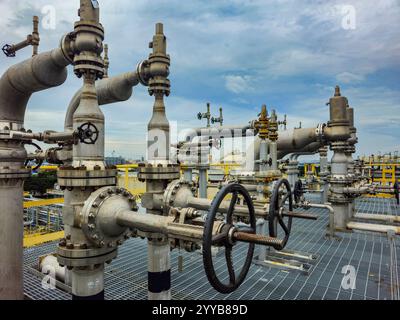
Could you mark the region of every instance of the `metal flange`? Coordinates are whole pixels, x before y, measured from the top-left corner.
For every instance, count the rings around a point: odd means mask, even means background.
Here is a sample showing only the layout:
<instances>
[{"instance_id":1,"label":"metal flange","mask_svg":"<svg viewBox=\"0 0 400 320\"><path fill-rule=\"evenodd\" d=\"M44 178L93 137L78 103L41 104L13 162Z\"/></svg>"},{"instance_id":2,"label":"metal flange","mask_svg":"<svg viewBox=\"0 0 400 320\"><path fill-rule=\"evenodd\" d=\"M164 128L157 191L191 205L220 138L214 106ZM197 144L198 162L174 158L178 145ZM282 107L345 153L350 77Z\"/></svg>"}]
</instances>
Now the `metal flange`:
<instances>
[{"instance_id":1,"label":"metal flange","mask_svg":"<svg viewBox=\"0 0 400 320\"><path fill-rule=\"evenodd\" d=\"M179 179L180 175L180 169L179 165L157 166L147 165L145 166L139 166L139 168L138 177L139 181L143 182L147 180L172 180Z\"/></svg>"},{"instance_id":2,"label":"metal flange","mask_svg":"<svg viewBox=\"0 0 400 320\"><path fill-rule=\"evenodd\" d=\"M93 192L85 202L81 212L81 226L82 230L90 242L94 245L99 248L107 247L112 248L122 244L127 239L132 235L129 228L121 226L117 223L116 216L120 210L133 210L137 211L138 209L134 196L130 192L125 189L114 186L109 187L104 187Z\"/></svg>"},{"instance_id":3,"label":"metal flange","mask_svg":"<svg viewBox=\"0 0 400 320\"><path fill-rule=\"evenodd\" d=\"M70 267L85 267L93 265L101 264L116 258L118 252L117 247L113 248L105 247L107 248L91 248L87 249L73 248L68 248L65 246L58 245L57 250L57 259L60 265Z\"/></svg>"},{"instance_id":4,"label":"metal flange","mask_svg":"<svg viewBox=\"0 0 400 320\"><path fill-rule=\"evenodd\" d=\"M117 169L93 170L88 170L84 167L81 168L62 168L57 172L58 180L58 184L62 187L95 187L109 185L115 185L117 178Z\"/></svg>"},{"instance_id":5,"label":"metal flange","mask_svg":"<svg viewBox=\"0 0 400 320\"><path fill-rule=\"evenodd\" d=\"M164 204L163 206L164 210L164 214L167 215L170 211L170 209L174 207L179 208L184 208L188 198L195 196L196 188L193 182L191 182L181 179L175 180L168 184L163 196L163 200Z\"/></svg>"},{"instance_id":6,"label":"metal flange","mask_svg":"<svg viewBox=\"0 0 400 320\"><path fill-rule=\"evenodd\" d=\"M1 168L0 171L0 179L23 179L28 178L31 174L31 170L30 168L10 169Z\"/></svg>"},{"instance_id":7,"label":"metal flange","mask_svg":"<svg viewBox=\"0 0 400 320\"><path fill-rule=\"evenodd\" d=\"M277 180L282 177L282 174L280 170L269 170L265 171L257 172L255 174L255 177L257 181L262 180L262 181L266 180L270 181L273 180Z\"/></svg>"}]
</instances>

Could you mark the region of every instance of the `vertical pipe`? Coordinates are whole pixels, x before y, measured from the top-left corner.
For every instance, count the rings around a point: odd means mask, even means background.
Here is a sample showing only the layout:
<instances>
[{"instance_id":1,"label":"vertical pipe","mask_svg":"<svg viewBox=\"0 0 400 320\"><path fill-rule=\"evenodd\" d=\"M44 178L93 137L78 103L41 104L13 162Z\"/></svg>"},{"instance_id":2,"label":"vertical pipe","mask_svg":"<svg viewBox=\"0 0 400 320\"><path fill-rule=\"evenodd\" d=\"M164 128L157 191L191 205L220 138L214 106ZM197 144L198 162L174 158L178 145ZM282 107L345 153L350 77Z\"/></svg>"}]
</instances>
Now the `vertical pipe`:
<instances>
[{"instance_id":1,"label":"vertical pipe","mask_svg":"<svg viewBox=\"0 0 400 320\"><path fill-rule=\"evenodd\" d=\"M257 234L263 235L267 235L267 222L263 219L258 219L257 224ZM265 261L266 260L267 252L267 247L263 245L258 245L258 253L257 260L261 262Z\"/></svg>"},{"instance_id":2,"label":"vertical pipe","mask_svg":"<svg viewBox=\"0 0 400 320\"><path fill-rule=\"evenodd\" d=\"M147 139L148 157L147 155L148 162L154 165L164 165L169 163L170 127L166 114L164 100L164 96L170 95L170 82L168 78L169 73L170 59L167 53L167 42L163 30L163 23L156 23L156 31L150 46L154 52L149 56L150 72L152 75L149 81L149 93L155 97L152 117L148 125L148 135ZM148 238L148 300L163 300L170 299L171 295L170 246L167 238L162 238L158 239ZM168 178L163 180L146 180L146 193L163 193L169 182ZM147 210L147 213L162 215L162 211Z\"/></svg>"},{"instance_id":3,"label":"vertical pipe","mask_svg":"<svg viewBox=\"0 0 400 320\"><path fill-rule=\"evenodd\" d=\"M332 158L331 171L331 175L337 180L336 185L333 186L335 193L341 196L339 201L335 200L331 201L334 208L335 214L335 219L334 223L335 225L335 229L343 230L346 229L348 218L348 214L349 210L348 207L348 203L341 191L341 187L345 186L345 182L341 182L341 180L344 180L347 175L347 158L344 152L343 148L334 149L334 154Z\"/></svg>"},{"instance_id":4,"label":"vertical pipe","mask_svg":"<svg viewBox=\"0 0 400 320\"><path fill-rule=\"evenodd\" d=\"M23 179L0 179L0 300L22 300L23 298L23 210L22 198L23 196Z\"/></svg>"},{"instance_id":5,"label":"vertical pipe","mask_svg":"<svg viewBox=\"0 0 400 320\"><path fill-rule=\"evenodd\" d=\"M260 167L260 171L263 172L267 171L268 167L268 163L267 165L266 162L268 159L268 143L266 139L261 139L260 144L260 159L259 159L261 162Z\"/></svg>"},{"instance_id":6,"label":"vertical pipe","mask_svg":"<svg viewBox=\"0 0 400 320\"><path fill-rule=\"evenodd\" d=\"M192 168L190 167L186 167L184 170L184 180L187 182L192 182L193 178L192 172Z\"/></svg>"},{"instance_id":7,"label":"vertical pipe","mask_svg":"<svg viewBox=\"0 0 400 320\"><path fill-rule=\"evenodd\" d=\"M124 184L126 190L127 189L128 191L129 187L129 168L125 168Z\"/></svg>"},{"instance_id":8,"label":"vertical pipe","mask_svg":"<svg viewBox=\"0 0 400 320\"><path fill-rule=\"evenodd\" d=\"M83 270L78 268L74 268L71 273L72 279L72 300L104 300L104 265L103 263L88 269L87 267Z\"/></svg>"},{"instance_id":9,"label":"vertical pipe","mask_svg":"<svg viewBox=\"0 0 400 320\"><path fill-rule=\"evenodd\" d=\"M38 54L39 35L39 30L38 28L39 24L39 20L38 16L34 16L33 19L33 25L32 40L33 52L32 56L34 56Z\"/></svg>"},{"instance_id":10,"label":"vertical pipe","mask_svg":"<svg viewBox=\"0 0 400 320\"><path fill-rule=\"evenodd\" d=\"M287 173L288 175L288 180L292 190L294 190L295 184L298 179L298 172L299 174L298 165L298 161L294 160L290 160L288 167Z\"/></svg>"},{"instance_id":11,"label":"vertical pipe","mask_svg":"<svg viewBox=\"0 0 400 320\"><path fill-rule=\"evenodd\" d=\"M272 162L271 169L274 170L278 170L277 155L277 142L275 141L270 141L269 145L270 147L270 155Z\"/></svg>"},{"instance_id":12,"label":"vertical pipe","mask_svg":"<svg viewBox=\"0 0 400 320\"><path fill-rule=\"evenodd\" d=\"M207 169L199 167L199 197L202 198L207 198Z\"/></svg>"},{"instance_id":13,"label":"vertical pipe","mask_svg":"<svg viewBox=\"0 0 400 320\"><path fill-rule=\"evenodd\" d=\"M327 162L328 164L327 157L327 147L323 147L319 149L320 159L320 183L322 191L321 196L321 203L324 203L323 204L327 202L328 193L329 189L329 185L327 181L328 171L328 167Z\"/></svg>"},{"instance_id":14,"label":"vertical pipe","mask_svg":"<svg viewBox=\"0 0 400 320\"><path fill-rule=\"evenodd\" d=\"M171 276L170 253L170 248L168 240L159 241L155 239L149 240L148 243L148 300L171 300Z\"/></svg>"},{"instance_id":15,"label":"vertical pipe","mask_svg":"<svg viewBox=\"0 0 400 320\"><path fill-rule=\"evenodd\" d=\"M73 115L73 129L77 131L82 127L87 128L86 134L90 134L89 138L93 138L93 143L88 144L83 141L73 145L73 158L72 165L75 169L80 168L89 172L96 170L105 170L104 153L104 130L105 120L104 115L99 107L95 81L103 76L104 70L104 62L101 56L103 48L104 31L99 20L100 10L92 0L80 0L80 7L79 11L80 21L75 22L74 71L77 76L83 78L83 86L79 105ZM72 259L76 259L74 252L75 248L83 246L87 252L87 258L92 258L96 256L97 252L84 233L76 219L84 203L93 191L95 187L87 187L84 182L74 187L67 188L64 192L64 200L63 216L65 227L65 234L71 251ZM86 265L79 267L71 266L72 300L104 300L104 262L94 263L89 261ZM96 136L91 135L97 131Z\"/></svg>"}]
</instances>

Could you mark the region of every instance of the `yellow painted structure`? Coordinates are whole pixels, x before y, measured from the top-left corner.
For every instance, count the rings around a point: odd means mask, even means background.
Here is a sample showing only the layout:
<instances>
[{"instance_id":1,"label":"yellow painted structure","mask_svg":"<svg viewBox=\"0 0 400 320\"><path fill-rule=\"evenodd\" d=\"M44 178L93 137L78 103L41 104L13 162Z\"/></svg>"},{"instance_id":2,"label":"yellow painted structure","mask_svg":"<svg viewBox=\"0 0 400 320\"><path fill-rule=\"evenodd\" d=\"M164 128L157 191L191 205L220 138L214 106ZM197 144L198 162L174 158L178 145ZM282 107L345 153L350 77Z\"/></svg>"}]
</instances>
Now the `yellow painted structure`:
<instances>
[{"instance_id":1,"label":"yellow painted structure","mask_svg":"<svg viewBox=\"0 0 400 320\"><path fill-rule=\"evenodd\" d=\"M231 163L214 163L210 164L210 167L214 169L221 169L224 171L224 175L226 176L229 175L230 170L235 169L237 169L241 167L242 166L241 164Z\"/></svg>"},{"instance_id":2,"label":"yellow painted structure","mask_svg":"<svg viewBox=\"0 0 400 320\"><path fill-rule=\"evenodd\" d=\"M23 242L23 246L24 248L28 248L44 243L58 240L64 237L64 231L57 231L59 232L45 233L40 233L28 234L24 236Z\"/></svg>"},{"instance_id":3,"label":"yellow painted structure","mask_svg":"<svg viewBox=\"0 0 400 320\"><path fill-rule=\"evenodd\" d=\"M310 172L315 176L317 176L317 172L316 168L320 166L314 163L309 163L311 164L304 164L304 171L305 173Z\"/></svg>"},{"instance_id":4,"label":"yellow painted structure","mask_svg":"<svg viewBox=\"0 0 400 320\"><path fill-rule=\"evenodd\" d=\"M126 164L124 165L118 165L116 166L120 173L118 179L118 185L130 191L132 194L140 196L145 192L145 183L138 181L138 178L129 174L133 170L138 170L138 164ZM219 169L223 170L225 176L229 175L230 170L240 168L241 166L240 164L230 163L214 163L209 166L214 169ZM40 170L46 171L57 170L59 166L48 165L40 166Z\"/></svg>"},{"instance_id":5,"label":"yellow painted structure","mask_svg":"<svg viewBox=\"0 0 400 320\"><path fill-rule=\"evenodd\" d=\"M367 171L366 171L368 175L372 180L372 176L373 170L380 171L382 172L382 177L374 177L374 182L378 182L382 184L383 185L393 185L396 179L396 173L396 169L398 170L400 167L400 163L384 163L386 162L378 163L371 162L369 163L364 165ZM398 182L400 182L400 176L398 177L397 178Z\"/></svg>"},{"instance_id":6,"label":"yellow painted structure","mask_svg":"<svg viewBox=\"0 0 400 320\"><path fill-rule=\"evenodd\" d=\"M64 198L53 198L49 199L44 199L33 201L25 201L24 204L24 208L28 208L44 206L55 204L59 204L64 203Z\"/></svg>"}]
</instances>

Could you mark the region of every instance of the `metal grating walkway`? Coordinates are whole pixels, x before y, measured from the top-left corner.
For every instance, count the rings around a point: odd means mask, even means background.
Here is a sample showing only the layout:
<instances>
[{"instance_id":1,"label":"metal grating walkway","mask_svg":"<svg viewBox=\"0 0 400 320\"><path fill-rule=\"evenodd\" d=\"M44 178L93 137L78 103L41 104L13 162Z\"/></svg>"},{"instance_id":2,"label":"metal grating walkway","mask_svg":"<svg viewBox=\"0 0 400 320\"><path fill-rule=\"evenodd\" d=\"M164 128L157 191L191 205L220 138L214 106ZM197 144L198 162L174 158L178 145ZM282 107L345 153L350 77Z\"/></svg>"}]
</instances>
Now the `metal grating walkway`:
<instances>
[{"instance_id":1,"label":"metal grating walkway","mask_svg":"<svg viewBox=\"0 0 400 320\"><path fill-rule=\"evenodd\" d=\"M184 257L184 272L178 273L178 251L174 250L171 255L172 273L172 299L241 299L245 300L258 299L299 299L303 300L340 299L372 300L377 299L388 300L399 299L399 267L400 261L398 256L400 240L398 236L393 237L371 233L357 232L340 234L341 240L330 240L324 237L329 215L320 209L309 209L320 217L317 221L295 220L287 249L317 254L319 258L309 275L252 265L246 280L238 290L228 295L223 295L215 291L209 284L204 273L201 254L181 252ZM147 255L146 240L131 239L120 248L118 258L110 265L106 265L105 284L105 299L147 299ZM25 263L25 294L32 299L70 299L70 295L60 290L46 290L41 287L41 280L29 272L30 267L37 264L39 255L51 253L55 250L56 243L49 243L42 246L26 249L24 253ZM357 211L378 214L386 213L396 215L400 215L400 208L396 207L393 199L381 199L365 198L357 201ZM343 277L342 268L347 265L353 266L357 273L355 290L343 289L341 285ZM225 265L224 255L214 258L215 267L222 280L228 277ZM245 254L245 244L234 248L234 262L237 269L242 265Z\"/></svg>"}]
</instances>

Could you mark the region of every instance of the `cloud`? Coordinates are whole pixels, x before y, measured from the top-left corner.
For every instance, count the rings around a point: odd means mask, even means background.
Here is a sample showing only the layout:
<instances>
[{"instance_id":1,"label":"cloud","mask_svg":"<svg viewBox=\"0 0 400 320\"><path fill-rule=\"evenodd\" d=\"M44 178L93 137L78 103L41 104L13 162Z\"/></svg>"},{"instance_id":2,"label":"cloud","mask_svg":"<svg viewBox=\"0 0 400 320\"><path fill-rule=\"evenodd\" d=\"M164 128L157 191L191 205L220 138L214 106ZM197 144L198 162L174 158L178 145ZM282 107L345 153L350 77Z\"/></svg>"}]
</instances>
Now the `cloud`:
<instances>
[{"instance_id":1,"label":"cloud","mask_svg":"<svg viewBox=\"0 0 400 320\"><path fill-rule=\"evenodd\" d=\"M364 76L355 74L348 72L343 72L337 75L336 76L336 80L341 83L351 83L360 82L364 80L365 78Z\"/></svg>"},{"instance_id":2,"label":"cloud","mask_svg":"<svg viewBox=\"0 0 400 320\"><path fill-rule=\"evenodd\" d=\"M286 0L272 1L258 0L180 1L119 0L117 7L114 1L100 1L101 20L106 32L105 42L109 44L110 76L134 69L137 62L147 58L149 53L148 42L152 39L155 22L163 22L168 41L168 51L171 57L171 95L166 99L167 115L171 121L177 121L179 127L202 126L195 116L199 111L204 111L206 102L211 102L213 116L217 114L219 106L224 108L225 125L241 124L255 118L262 104L276 108L279 115L288 114L289 127L297 126L300 120L305 127L328 121L328 109L325 105L331 95L336 84L341 84L343 91L355 108L360 140L360 152L366 151L372 140L388 149L397 148L400 135L398 113L400 85L398 79L400 68L400 6L398 0L384 0L377 2L358 0L345 0L346 5L354 5L356 16L356 30L343 30L342 0L325 1L307 0L296 2ZM102 108L106 116L107 153L116 150L128 158L144 155L146 127L151 115L153 98L148 96L146 88L134 89L134 95L129 101ZM63 86L33 95L29 103L25 127L37 131L46 129L61 130L69 100L81 85L70 67L69 78ZM49 4L49 0L1 0L0 7L3 17L0 21L0 39L5 43L13 43L23 40L31 30L31 17L35 14L43 19L42 8ZM55 30L40 28L41 38L40 53L56 47L62 35L73 30L73 22L77 20L78 1L59 1L51 1L56 10L57 23ZM17 52L17 58L9 59L0 54L0 74L11 65L30 57L30 47Z\"/></svg>"},{"instance_id":3,"label":"cloud","mask_svg":"<svg viewBox=\"0 0 400 320\"><path fill-rule=\"evenodd\" d=\"M253 88L251 85L251 77L249 76L229 75L225 77L225 85L228 90L232 92L237 94L239 93L248 92L253 90Z\"/></svg>"}]
</instances>

